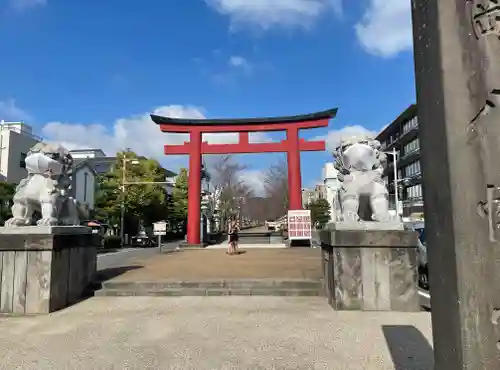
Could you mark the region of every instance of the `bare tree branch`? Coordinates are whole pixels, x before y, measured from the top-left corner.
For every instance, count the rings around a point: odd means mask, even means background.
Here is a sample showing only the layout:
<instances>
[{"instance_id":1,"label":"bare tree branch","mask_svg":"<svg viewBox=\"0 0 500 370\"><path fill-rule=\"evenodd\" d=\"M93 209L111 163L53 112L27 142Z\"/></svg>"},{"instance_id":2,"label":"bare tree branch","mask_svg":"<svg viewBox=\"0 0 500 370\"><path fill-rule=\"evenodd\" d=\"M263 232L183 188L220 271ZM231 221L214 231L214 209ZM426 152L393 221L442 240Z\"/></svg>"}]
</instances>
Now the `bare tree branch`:
<instances>
[{"instance_id":1,"label":"bare tree branch","mask_svg":"<svg viewBox=\"0 0 500 370\"><path fill-rule=\"evenodd\" d=\"M212 166L210 172L212 175L212 182L214 186L220 186L221 190L220 203L221 219L222 225L225 225L228 218L237 214L240 214L242 210L242 199L245 199L252 195L252 189L248 187L240 177L242 171L247 170L249 166L236 162L232 156L227 155L219 158Z\"/></svg>"},{"instance_id":2,"label":"bare tree branch","mask_svg":"<svg viewBox=\"0 0 500 370\"><path fill-rule=\"evenodd\" d=\"M276 219L286 214L288 207L288 169L286 160L282 159L269 167L264 176L264 184L268 201L271 206L271 210L269 214L270 218Z\"/></svg>"}]
</instances>

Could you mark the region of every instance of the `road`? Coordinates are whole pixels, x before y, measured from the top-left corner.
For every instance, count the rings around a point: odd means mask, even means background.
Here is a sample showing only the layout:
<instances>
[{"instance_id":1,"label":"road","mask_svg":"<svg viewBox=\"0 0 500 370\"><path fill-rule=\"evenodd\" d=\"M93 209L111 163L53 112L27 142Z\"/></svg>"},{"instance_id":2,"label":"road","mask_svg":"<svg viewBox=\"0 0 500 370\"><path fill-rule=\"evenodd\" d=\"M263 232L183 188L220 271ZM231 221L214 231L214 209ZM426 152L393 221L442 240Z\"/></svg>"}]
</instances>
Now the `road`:
<instances>
[{"instance_id":1,"label":"road","mask_svg":"<svg viewBox=\"0 0 500 370\"><path fill-rule=\"evenodd\" d=\"M239 232L241 233L256 233L263 232L261 233L269 232L268 228L265 226L260 226L256 227L248 229L244 229Z\"/></svg>"},{"instance_id":2,"label":"road","mask_svg":"<svg viewBox=\"0 0 500 370\"><path fill-rule=\"evenodd\" d=\"M109 269L115 269L132 265L134 260L138 258L146 258L159 253L159 247L154 248L128 248L114 252L97 255L97 270L101 271ZM175 250L179 243L179 241L173 241L162 245L163 250Z\"/></svg>"}]
</instances>

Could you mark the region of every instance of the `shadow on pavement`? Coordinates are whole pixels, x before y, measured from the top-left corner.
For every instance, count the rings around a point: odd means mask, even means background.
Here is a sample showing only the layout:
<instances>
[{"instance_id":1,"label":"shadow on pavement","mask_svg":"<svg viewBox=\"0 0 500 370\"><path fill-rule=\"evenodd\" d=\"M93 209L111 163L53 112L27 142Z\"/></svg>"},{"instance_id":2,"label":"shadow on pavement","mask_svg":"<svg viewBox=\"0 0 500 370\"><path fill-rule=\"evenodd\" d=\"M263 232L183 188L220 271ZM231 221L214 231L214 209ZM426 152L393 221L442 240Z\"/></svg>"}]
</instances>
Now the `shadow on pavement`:
<instances>
[{"instance_id":1,"label":"shadow on pavement","mask_svg":"<svg viewBox=\"0 0 500 370\"><path fill-rule=\"evenodd\" d=\"M96 277L94 281L97 283L101 283L121 275L129 271L139 269L144 267L140 265L132 265L130 266L124 266L108 268L100 270L96 273Z\"/></svg>"},{"instance_id":2,"label":"shadow on pavement","mask_svg":"<svg viewBox=\"0 0 500 370\"><path fill-rule=\"evenodd\" d=\"M392 326L381 326L396 370L434 370L434 355L432 347L424 336L416 327L408 325L398 325Z\"/></svg>"},{"instance_id":3,"label":"shadow on pavement","mask_svg":"<svg viewBox=\"0 0 500 370\"><path fill-rule=\"evenodd\" d=\"M143 268L143 266L137 265L132 265L130 266L126 266L116 267L104 269L97 271L93 282L88 285L84 290L79 300L75 304L86 300L94 296L95 291L102 289L102 283L113 278L135 269Z\"/></svg>"},{"instance_id":4,"label":"shadow on pavement","mask_svg":"<svg viewBox=\"0 0 500 370\"><path fill-rule=\"evenodd\" d=\"M117 252L121 250L121 248L99 248L97 251L97 253L98 255L108 253L112 253Z\"/></svg>"}]
</instances>

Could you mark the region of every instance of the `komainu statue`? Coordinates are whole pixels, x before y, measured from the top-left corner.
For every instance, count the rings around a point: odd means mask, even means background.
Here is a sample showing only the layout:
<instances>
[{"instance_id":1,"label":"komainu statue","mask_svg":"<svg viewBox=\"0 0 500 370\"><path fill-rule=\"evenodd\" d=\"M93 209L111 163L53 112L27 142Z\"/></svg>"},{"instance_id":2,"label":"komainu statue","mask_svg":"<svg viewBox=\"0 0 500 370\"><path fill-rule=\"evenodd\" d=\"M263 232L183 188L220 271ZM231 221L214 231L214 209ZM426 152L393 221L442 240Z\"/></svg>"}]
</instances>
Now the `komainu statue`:
<instances>
[{"instance_id":1,"label":"komainu statue","mask_svg":"<svg viewBox=\"0 0 500 370\"><path fill-rule=\"evenodd\" d=\"M22 180L17 187L13 200L12 213L13 217L5 222L5 227L24 226L31 226L35 210L41 214L41 218L35 223L40 226L67 225L79 225L81 219L88 219L88 209L77 202L69 193L71 189L73 160L69 151L58 145L43 143L37 144L30 149L25 159L28 176Z\"/></svg>"},{"instance_id":2,"label":"komainu statue","mask_svg":"<svg viewBox=\"0 0 500 370\"><path fill-rule=\"evenodd\" d=\"M361 135L341 139L340 145L334 151L335 162L334 166L338 171L338 178L343 185L339 193L341 213L339 221L348 222L370 221L387 222L395 221L388 211L388 191L382 179L382 175L386 160L386 155L380 151L380 142L370 137ZM364 197L367 201L366 204L360 203L360 199Z\"/></svg>"}]
</instances>

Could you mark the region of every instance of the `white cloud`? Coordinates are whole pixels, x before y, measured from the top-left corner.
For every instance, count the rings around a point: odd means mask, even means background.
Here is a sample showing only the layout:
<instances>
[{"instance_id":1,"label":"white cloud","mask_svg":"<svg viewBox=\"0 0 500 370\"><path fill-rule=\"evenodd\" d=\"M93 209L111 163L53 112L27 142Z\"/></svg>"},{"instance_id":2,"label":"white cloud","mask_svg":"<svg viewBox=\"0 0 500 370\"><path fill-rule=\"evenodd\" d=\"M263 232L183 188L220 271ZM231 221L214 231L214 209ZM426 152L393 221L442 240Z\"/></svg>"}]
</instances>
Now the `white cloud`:
<instances>
[{"instance_id":1,"label":"white cloud","mask_svg":"<svg viewBox=\"0 0 500 370\"><path fill-rule=\"evenodd\" d=\"M337 16L342 16L343 14L343 0L331 0L331 5L334 12Z\"/></svg>"},{"instance_id":2,"label":"white cloud","mask_svg":"<svg viewBox=\"0 0 500 370\"><path fill-rule=\"evenodd\" d=\"M358 39L364 49L369 53L374 55L388 58L396 55L401 52L411 50L412 46L411 0L370 0L369 5L361 21L356 24L355 28Z\"/></svg>"},{"instance_id":3,"label":"white cloud","mask_svg":"<svg viewBox=\"0 0 500 370\"><path fill-rule=\"evenodd\" d=\"M104 150L108 155L112 156L117 152L129 148L139 154L156 159L165 164L173 165L180 158L176 156L164 156L164 144L181 144L189 139L188 134L163 133L158 126L151 119L148 112L138 115L117 119L112 126L108 127L101 124L90 124L55 122L48 122L42 129L43 136L49 141L58 143L69 149L86 149L91 148ZM159 115L178 118L206 118L202 109L195 107L176 105L158 107L152 113ZM204 134L203 139L211 143L236 143L238 139L237 133L221 133L219 134ZM267 140L267 135L260 133L251 133L250 138L251 142L262 142Z\"/></svg>"},{"instance_id":4,"label":"white cloud","mask_svg":"<svg viewBox=\"0 0 500 370\"><path fill-rule=\"evenodd\" d=\"M253 190L255 196L264 196L266 192L265 191L265 176L262 170L255 170L249 169L247 170L242 170L240 176L240 180L242 181Z\"/></svg>"},{"instance_id":5,"label":"white cloud","mask_svg":"<svg viewBox=\"0 0 500 370\"><path fill-rule=\"evenodd\" d=\"M300 27L307 28L318 18L325 13L325 11L333 9L338 15L342 10L342 5L341 0L239 0L205 0L207 4L213 7L220 13L229 16L232 29L242 26L257 26L264 30L269 29L274 26L289 27Z\"/></svg>"},{"instance_id":6,"label":"white cloud","mask_svg":"<svg viewBox=\"0 0 500 370\"><path fill-rule=\"evenodd\" d=\"M229 64L234 67L244 67L249 66L249 62L244 58L240 56L231 56L229 59Z\"/></svg>"},{"instance_id":7,"label":"white cloud","mask_svg":"<svg viewBox=\"0 0 500 370\"><path fill-rule=\"evenodd\" d=\"M0 101L0 120L12 121L21 120L26 120L26 121L31 119L31 115L27 112L18 106L17 105L15 99L8 99L10 100Z\"/></svg>"},{"instance_id":8,"label":"white cloud","mask_svg":"<svg viewBox=\"0 0 500 370\"><path fill-rule=\"evenodd\" d=\"M358 125L352 126L346 126L339 130L332 130L325 136L316 139L322 140L326 140L327 151L333 152L339 145L342 139L346 138L363 136L367 136L375 138L377 134L375 131L369 130L362 126Z\"/></svg>"},{"instance_id":9,"label":"white cloud","mask_svg":"<svg viewBox=\"0 0 500 370\"><path fill-rule=\"evenodd\" d=\"M249 74L252 72L253 68L252 64L245 58L241 56L240 56L235 55L230 57L228 63L231 68L239 70L245 73Z\"/></svg>"},{"instance_id":10,"label":"white cloud","mask_svg":"<svg viewBox=\"0 0 500 370\"><path fill-rule=\"evenodd\" d=\"M20 11L26 10L40 6L48 5L47 4L47 0L10 0L10 4L13 9Z\"/></svg>"}]
</instances>

